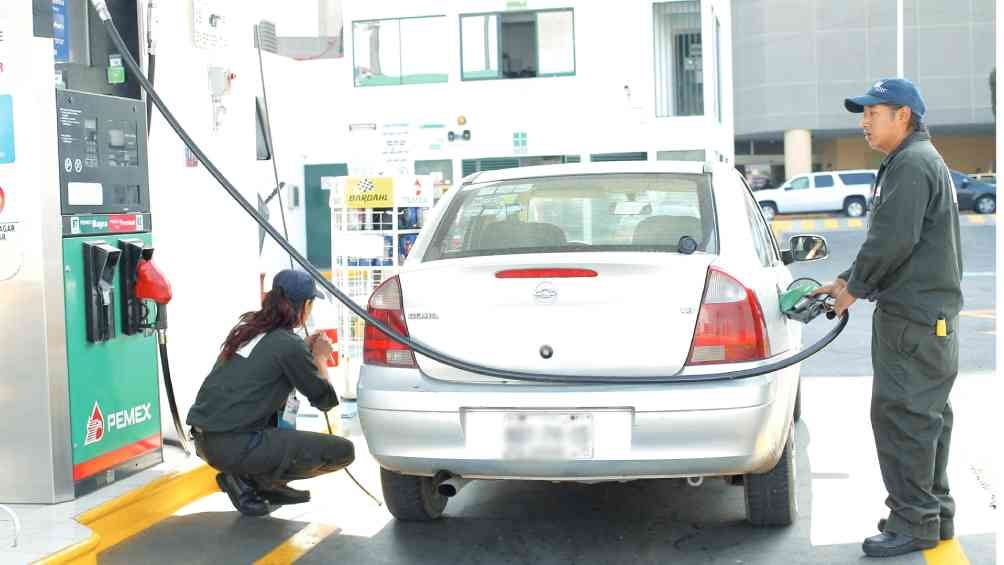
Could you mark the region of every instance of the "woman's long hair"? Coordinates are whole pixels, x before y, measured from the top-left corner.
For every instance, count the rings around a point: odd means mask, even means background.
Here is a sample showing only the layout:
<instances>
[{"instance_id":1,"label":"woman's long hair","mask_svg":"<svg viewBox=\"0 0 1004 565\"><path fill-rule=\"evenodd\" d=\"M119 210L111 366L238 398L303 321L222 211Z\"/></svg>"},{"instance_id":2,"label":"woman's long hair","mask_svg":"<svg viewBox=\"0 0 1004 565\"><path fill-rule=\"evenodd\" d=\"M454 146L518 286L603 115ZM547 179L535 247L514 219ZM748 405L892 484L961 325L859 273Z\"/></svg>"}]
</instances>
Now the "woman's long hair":
<instances>
[{"instance_id":1,"label":"woman's long hair","mask_svg":"<svg viewBox=\"0 0 1004 565\"><path fill-rule=\"evenodd\" d=\"M303 303L295 305L290 301L281 288L274 288L265 295L261 310L248 312L242 315L239 322L230 332L223 344L219 360L226 361L233 357L237 350L259 334L282 328L291 330L298 324L300 320Z\"/></svg>"}]
</instances>

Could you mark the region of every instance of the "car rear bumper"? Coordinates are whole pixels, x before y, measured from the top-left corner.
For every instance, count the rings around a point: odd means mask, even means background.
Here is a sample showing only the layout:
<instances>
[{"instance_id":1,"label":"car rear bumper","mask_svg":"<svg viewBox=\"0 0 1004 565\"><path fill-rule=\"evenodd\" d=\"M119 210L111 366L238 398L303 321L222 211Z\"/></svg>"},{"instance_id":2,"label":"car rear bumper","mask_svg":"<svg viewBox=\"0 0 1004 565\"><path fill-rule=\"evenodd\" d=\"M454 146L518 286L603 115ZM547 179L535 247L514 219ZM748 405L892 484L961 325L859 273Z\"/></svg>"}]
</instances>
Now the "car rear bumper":
<instances>
[{"instance_id":1,"label":"car rear bumper","mask_svg":"<svg viewBox=\"0 0 1004 565\"><path fill-rule=\"evenodd\" d=\"M448 383L427 378L417 370L364 366L360 380L358 402L360 420L370 452L383 467L406 474L431 476L443 470L466 478L567 480L580 481L740 474L770 470L784 445L791 416L798 373L797 367L749 379L655 385L595 386L488 385ZM573 459L531 460L508 458L505 454L503 423L506 413L529 413L588 414L592 424L592 450L588 456Z\"/></svg>"}]
</instances>

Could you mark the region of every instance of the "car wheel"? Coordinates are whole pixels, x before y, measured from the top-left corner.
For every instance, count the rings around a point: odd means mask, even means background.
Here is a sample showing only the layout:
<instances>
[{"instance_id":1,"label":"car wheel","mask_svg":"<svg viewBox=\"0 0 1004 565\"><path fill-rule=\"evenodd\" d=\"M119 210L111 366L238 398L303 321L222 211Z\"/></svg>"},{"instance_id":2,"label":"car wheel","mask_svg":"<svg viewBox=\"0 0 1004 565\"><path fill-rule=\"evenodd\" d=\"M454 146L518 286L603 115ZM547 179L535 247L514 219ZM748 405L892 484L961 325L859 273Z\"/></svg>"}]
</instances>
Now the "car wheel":
<instances>
[{"instance_id":1,"label":"car wheel","mask_svg":"<svg viewBox=\"0 0 1004 565\"><path fill-rule=\"evenodd\" d=\"M800 381L797 390L794 408L793 414L793 418L795 422L800 421L801 417L801 394Z\"/></svg>"},{"instance_id":2,"label":"car wheel","mask_svg":"<svg viewBox=\"0 0 1004 565\"><path fill-rule=\"evenodd\" d=\"M793 422L790 427L788 438L781 456L774 468L764 474L746 474L744 479L747 519L753 526L787 526L793 523L797 515L795 460L795 426Z\"/></svg>"},{"instance_id":3,"label":"car wheel","mask_svg":"<svg viewBox=\"0 0 1004 565\"><path fill-rule=\"evenodd\" d=\"M777 214L777 209L775 204L769 202L765 202L760 204L761 209L765 220L769 222L773 220Z\"/></svg>"},{"instance_id":4,"label":"car wheel","mask_svg":"<svg viewBox=\"0 0 1004 565\"><path fill-rule=\"evenodd\" d=\"M381 481L384 500L388 509L396 519L404 521L432 521L441 517L449 499L438 493L433 477L424 477L405 475L381 468Z\"/></svg>"},{"instance_id":5,"label":"car wheel","mask_svg":"<svg viewBox=\"0 0 1004 565\"><path fill-rule=\"evenodd\" d=\"M867 210L866 204L864 200L859 198L850 198L845 202L844 211L845 215L852 218L856 218L864 216Z\"/></svg>"},{"instance_id":6,"label":"car wheel","mask_svg":"<svg viewBox=\"0 0 1004 565\"><path fill-rule=\"evenodd\" d=\"M995 198L991 196L982 196L975 202L975 209L978 213L985 214L993 214L996 210Z\"/></svg>"}]
</instances>

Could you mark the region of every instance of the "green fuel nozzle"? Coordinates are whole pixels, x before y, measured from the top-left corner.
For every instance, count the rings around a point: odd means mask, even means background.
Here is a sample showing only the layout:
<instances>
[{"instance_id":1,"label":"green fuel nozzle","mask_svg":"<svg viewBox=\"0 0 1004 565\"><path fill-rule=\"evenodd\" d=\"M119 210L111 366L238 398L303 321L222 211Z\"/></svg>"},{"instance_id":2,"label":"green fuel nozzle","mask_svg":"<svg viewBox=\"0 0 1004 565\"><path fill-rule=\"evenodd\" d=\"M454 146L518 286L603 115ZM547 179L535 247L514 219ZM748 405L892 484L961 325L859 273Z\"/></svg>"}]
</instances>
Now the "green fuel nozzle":
<instances>
[{"instance_id":1,"label":"green fuel nozzle","mask_svg":"<svg viewBox=\"0 0 1004 565\"><path fill-rule=\"evenodd\" d=\"M810 294L820 287L816 281L802 280L793 283L780 297L779 303L781 312L789 318L807 324L821 314L825 314L828 319L833 319L836 315L832 308L835 303L834 297L824 294L814 296Z\"/></svg>"}]
</instances>

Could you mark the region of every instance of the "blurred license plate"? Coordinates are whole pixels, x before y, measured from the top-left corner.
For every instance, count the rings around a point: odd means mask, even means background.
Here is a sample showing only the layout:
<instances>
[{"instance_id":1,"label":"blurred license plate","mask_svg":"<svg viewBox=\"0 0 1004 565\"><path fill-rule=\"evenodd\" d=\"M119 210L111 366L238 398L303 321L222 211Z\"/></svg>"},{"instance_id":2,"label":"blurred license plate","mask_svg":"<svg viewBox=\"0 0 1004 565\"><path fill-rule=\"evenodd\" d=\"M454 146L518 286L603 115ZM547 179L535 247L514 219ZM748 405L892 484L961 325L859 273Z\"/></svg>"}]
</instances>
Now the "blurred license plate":
<instances>
[{"instance_id":1,"label":"blurred license plate","mask_svg":"<svg viewBox=\"0 0 1004 565\"><path fill-rule=\"evenodd\" d=\"M509 459L538 460L568 460L591 459L593 455L593 415L586 413L567 414L553 413L507 413L504 418L503 433L504 458Z\"/></svg>"}]
</instances>

